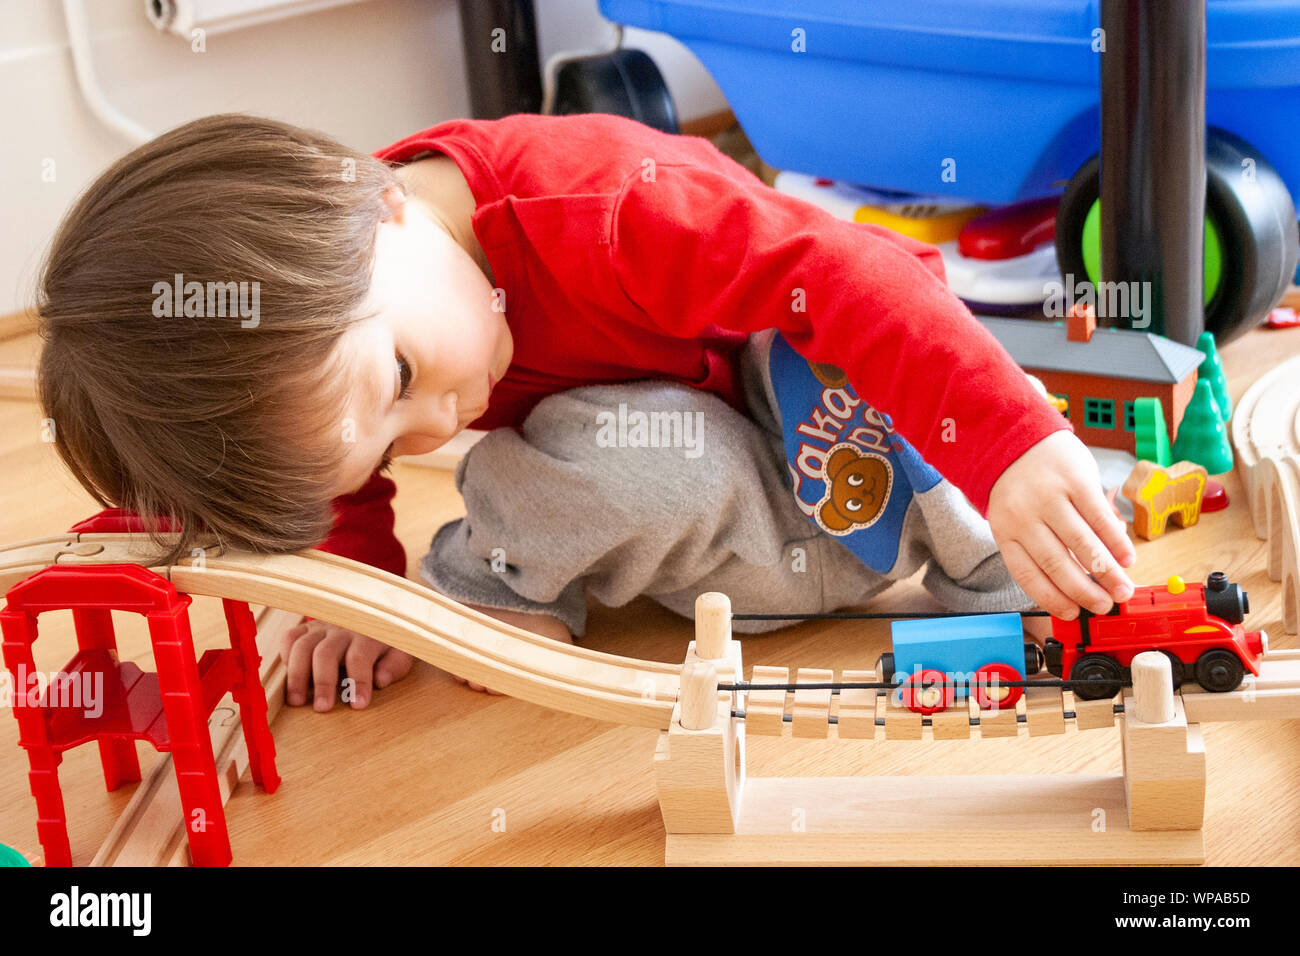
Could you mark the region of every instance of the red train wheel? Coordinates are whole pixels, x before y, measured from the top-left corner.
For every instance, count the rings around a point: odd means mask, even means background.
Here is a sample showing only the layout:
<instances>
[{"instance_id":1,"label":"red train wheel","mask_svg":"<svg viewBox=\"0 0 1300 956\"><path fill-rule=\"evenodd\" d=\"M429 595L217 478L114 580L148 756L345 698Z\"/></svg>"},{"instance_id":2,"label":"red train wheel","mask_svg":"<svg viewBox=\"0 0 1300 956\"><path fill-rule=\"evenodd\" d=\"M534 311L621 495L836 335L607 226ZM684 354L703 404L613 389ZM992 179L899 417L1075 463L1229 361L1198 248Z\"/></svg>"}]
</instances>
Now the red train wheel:
<instances>
[{"instance_id":1,"label":"red train wheel","mask_svg":"<svg viewBox=\"0 0 1300 956\"><path fill-rule=\"evenodd\" d=\"M992 663L977 669L973 680L972 693L980 710L996 710L1014 707L1023 695L1023 687L1010 685L1006 682L1017 682L1025 680L1013 666L1001 663Z\"/></svg>"},{"instance_id":2,"label":"red train wheel","mask_svg":"<svg viewBox=\"0 0 1300 956\"><path fill-rule=\"evenodd\" d=\"M955 688L944 684L949 684L947 676L943 672L935 670L923 670L909 676L902 685L901 694L903 705L911 711L927 716L945 710L953 704L955 697Z\"/></svg>"}]
</instances>

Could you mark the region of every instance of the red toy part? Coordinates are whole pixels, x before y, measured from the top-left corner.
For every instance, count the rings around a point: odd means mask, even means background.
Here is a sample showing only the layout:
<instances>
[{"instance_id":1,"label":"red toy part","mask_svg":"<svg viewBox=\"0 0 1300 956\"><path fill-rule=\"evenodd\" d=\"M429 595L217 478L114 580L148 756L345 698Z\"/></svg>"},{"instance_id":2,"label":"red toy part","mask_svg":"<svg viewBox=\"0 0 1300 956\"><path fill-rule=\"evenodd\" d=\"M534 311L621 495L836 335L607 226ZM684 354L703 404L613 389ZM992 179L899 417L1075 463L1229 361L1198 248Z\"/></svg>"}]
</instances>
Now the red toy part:
<instances>
[{"instance_id":1,"label":"red toy part","mask_svg":"<svg viewBox=\"0 0 1300 956\"><path fill-rule=\"evenodd\" d=\"M107 790L141 778L134 740L147 740L159 751L172 753L193 864L228 865L231 853L207 722L217 702L229 691L238 704L254 782L273 793L279 783L265 697L259 680L255 622L246 603L223 601L231 639L230 648L208 650L196 661L188 615L191 597L179 594L169 581L146 568L128 563L91 566L49 566L11 587L0 615L4 661L22 692L13 709L31 768L29 784L37 803L39 837L49 866L72 865L58 771L64 751L90 740L98 742ZM44 612L71 609L80 651L35 703L27 699L37 677L32 648L38 635L37 618ZM141 613L147 618L157 673L142 672L134 663L119 663L112 617L113 610ZM103 683L78 683L99 676ZM83 685L96 688L80 694Z\"/></svg>"},{"instance_id":2,"label":"red toy part","mask_svg":"<svg viewBox=\"0 0 1300 956\"><path fill-rule=\"evenodd\" d=\"M1025 679L1014 667L1003 663L991 663L979 668L974 676L971 692L980 710L996 710L1013 708L1023 695L1023 686L1008 686L1007 682L1020 682Z\"/></svg>"},{"instance_id":3,"label":"red toy part","mask_svg":"<svg viewBox=\"0 0 1300 956\"><path fill-rule=\"evenodd\" d=\"M1300 318L1297 314L1296 310L1288 307L1278 307L1271 311L1265 323L1266 327L1273 329L1291 328L1300 325Z\"/></svg>"},{"instance_id":4,"label":"red toy part","mask_svg":"<svg viewBox=\"0 0 1300 956\"><path fill-rule=\"evenodd\" d=\"M134 512L124 509L114 508L104 510L74 525L69 529L69 533L136 533L148 531L142 518ZM164 517L157 520L157 525L161 531L175 531L169 518Z\"/></svg>"},{"instance_id":5,"label":"red toy part","mask_svg":"<svg viewBox=\"0 0 1300 956\"><path fill-rule=\"evenodd\" d=\"M1163 650L1184 664L1188 684L1194 679L1209 691L1234 690L1245 670L1257 676L1267 637L1260 631L1246 632L1242 622L1249 609L1247 595L1221 572L1213 572L1205 584L1187 584L1172 576L1166 586L1139 586L1130 600L1117 605L1105 616L1082 611L1076 620L1052 619L1053 636L1044 648L1050 674L1068 678L1080 657L1101 655L1114 661L1121 668L1128 668L1136 654L1151 650ZM1241 662L1235 685L1222 679L1226 671L1214 662L1225 653Z\"/></svg>"},{"instance_id":6,"label":"red toy part","mask_svg":"<svg viewBox=\"0 0 1300 956\"><path fill-rule=\"evenodd\" d=\"M1048 197L1019 202L990 211L970 221L960 232L958 238L958 251L962 256L984 260L1002 260L1026 255L1042 244L1054 241L1055 222L1060 197Z\"/></svg>"},{"instance_id":7,"label":"red toy part","mask_svg":"<svg viewBox=\"0 0 1300 956\"><path fill-rule=\"evenodd\" d=\"M953 706L955 699L955 688L943 672L931 669L925 669L908 677L901 686L902 705L913 712L928 716Z\"/></svg>"},{"instance_id":8,"label":"red toy part","mask_svg":"<svg viewBox=\"0 0 1300 956\"><path fill-rule=\"evenodd\" d=\"M1221 483L1213 479L1207 479L1201 506L1202 513L1220 511L1226 509L1230 503L1226 490Z\"/></svg>"}]
</instances>

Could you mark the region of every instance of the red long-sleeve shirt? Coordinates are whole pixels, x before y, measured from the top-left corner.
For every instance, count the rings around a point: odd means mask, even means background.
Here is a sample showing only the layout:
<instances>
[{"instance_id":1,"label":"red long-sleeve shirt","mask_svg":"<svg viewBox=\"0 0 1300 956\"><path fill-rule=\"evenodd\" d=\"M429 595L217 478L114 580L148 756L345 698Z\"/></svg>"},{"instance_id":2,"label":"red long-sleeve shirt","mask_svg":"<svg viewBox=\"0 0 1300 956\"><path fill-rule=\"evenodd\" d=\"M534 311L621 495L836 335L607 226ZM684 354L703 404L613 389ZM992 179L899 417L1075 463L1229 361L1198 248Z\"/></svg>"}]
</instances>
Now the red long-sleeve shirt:
<instances>
[{"instance_id":1,"label":"red long-sleeve shirt","mask_svg":"<svg viewBox=\"0 0 1300 956\"><path fill-rule=\"evenodd\" d=\"M544 396L581 385L652 378L673 380L706 389L744 411L734 360L748 333L775 327L807 359L841 366L861 398L890 415L897 430L984 513L990 488L1008 465L1046 435L1069 426L1033 389L1011 359L946 286L937 249L872 225L850 223L771 188L702 138L664 134L624 118L602 114L555 117L524 114L493 121L455 120L426 129L373 154L394 165L442 152L463 172L476 201L472 225L505 298L507 320L516 346L511 367L493 391L490 408L472 427L517 426ZM404 574L405 556L392 534L392 481L376 473L362 490L336 500L338 524L323 548Z\"/></svg>"}]
</instances>

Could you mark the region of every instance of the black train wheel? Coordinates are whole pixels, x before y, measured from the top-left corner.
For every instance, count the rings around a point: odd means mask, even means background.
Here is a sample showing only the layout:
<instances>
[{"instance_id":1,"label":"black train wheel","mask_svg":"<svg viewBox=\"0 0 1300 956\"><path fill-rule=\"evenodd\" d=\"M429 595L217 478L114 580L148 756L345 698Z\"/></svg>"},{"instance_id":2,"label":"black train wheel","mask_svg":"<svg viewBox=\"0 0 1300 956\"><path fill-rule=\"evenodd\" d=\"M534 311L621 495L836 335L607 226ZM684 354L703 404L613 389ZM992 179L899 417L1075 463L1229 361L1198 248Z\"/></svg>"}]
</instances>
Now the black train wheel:
<instances>
[{"instance_id":1,"label":"black train wheel","mask_svg":"<svg viewBox=\"0 0 1300 956\"><path fill-rule=\"evenodd\" d=\"M1244 666L1238 656L1233 652L1219 648L1205 651L1198 660L1196 666L1196 675L1198 683L1207 691L1221 693L1235 690L1240 684L1244 676Z\"/></svg>"},{"instance_id":2,"label":"black train wheel","mask_svg":"<svg viewBox=\"0 0 1300 956\"><path fill-rule=\"evenodd\" d=\"M1176 691L1179 689L1186 678L1186 668L1183 662L1172 652L1168 650L1158 650L1157 652L1163 654L1169 660L1171 668L1172 687Z\"/></svg>"},{"instance_id":3,"label":"black train wheel","mask_svg":"<svg viewBox=\"0 0 1300 956\"><path fill-rule=\"evenodd\" d=\"M1070 687L1076 697L1085 700L1097 700L1113 697L1121 688L1121 672L1119 666L1113 659L1101 654L1088 654L1083 656L1074 664L1069 676L1070 681L1090 682Z\"/></svg>"}]
</instances>

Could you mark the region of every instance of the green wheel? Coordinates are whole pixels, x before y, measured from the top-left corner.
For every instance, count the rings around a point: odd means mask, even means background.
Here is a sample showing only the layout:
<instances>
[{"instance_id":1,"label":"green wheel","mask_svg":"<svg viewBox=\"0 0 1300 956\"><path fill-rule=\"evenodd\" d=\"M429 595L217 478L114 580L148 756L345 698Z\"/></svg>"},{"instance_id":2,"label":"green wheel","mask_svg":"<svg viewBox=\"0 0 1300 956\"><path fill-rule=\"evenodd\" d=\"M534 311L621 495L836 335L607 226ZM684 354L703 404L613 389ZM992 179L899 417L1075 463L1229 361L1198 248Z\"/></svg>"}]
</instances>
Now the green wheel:
<instances>
[{"instance_id":1,"label":"green wheel","mask_svg":"<svg viewBox=\"0 0 1300 956\"><path fill-rule=\"evenodd\" d=\"M1204 234L1204 281L1205 327L1221 344L1259 324L1281 297L1295 272L1300 245L1293 200L1279 176L1267 161L1242 140L1222 130L1209 129L1206 140L1206 218ZM1056 256L1062 273L1096 284L1100 277L1100 234L1099 161L1095 155L1076 172L1061 199L1056 222Z\"/></svg>"},{"instance_id":2,"label":"green wheel","mask_svg":"<svg viewBox=\"0 0 1300 956\"><path fill-rule=\"evenodd\" d=\"M1217 227L1211 217L1207 216L1204 231L1204 305L1209 308L1222 280L1222 245ZM1101 269L1100 236L1100 199L1094 201L1085 218L1082 230L1082 242L1081 251L1087 280L1095 285L1100 281Z\"/></svg>"}]
</instances>

